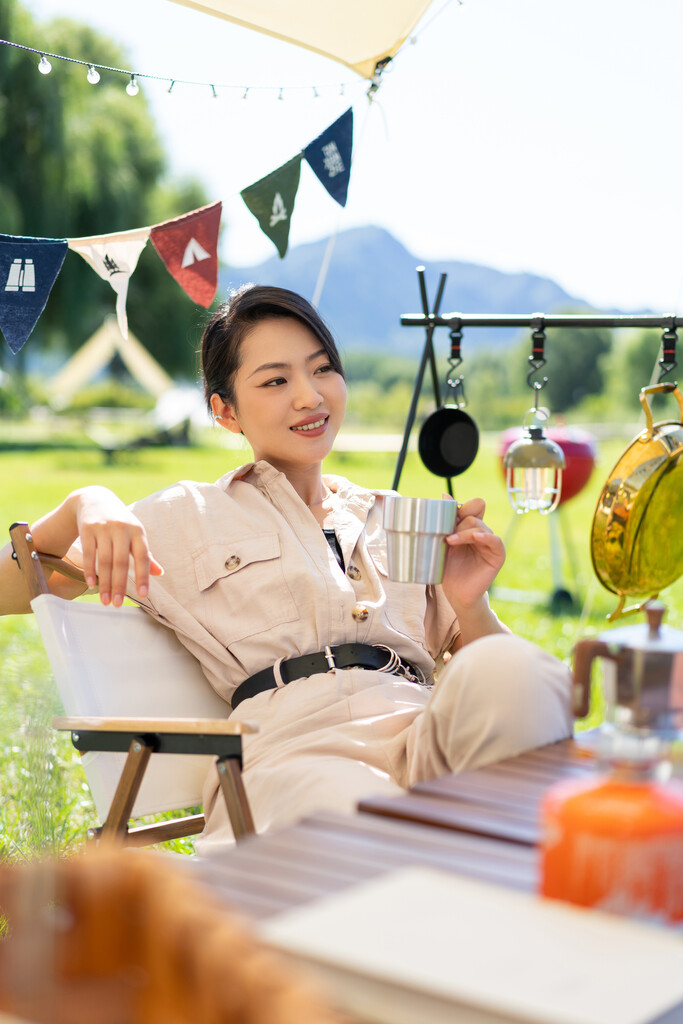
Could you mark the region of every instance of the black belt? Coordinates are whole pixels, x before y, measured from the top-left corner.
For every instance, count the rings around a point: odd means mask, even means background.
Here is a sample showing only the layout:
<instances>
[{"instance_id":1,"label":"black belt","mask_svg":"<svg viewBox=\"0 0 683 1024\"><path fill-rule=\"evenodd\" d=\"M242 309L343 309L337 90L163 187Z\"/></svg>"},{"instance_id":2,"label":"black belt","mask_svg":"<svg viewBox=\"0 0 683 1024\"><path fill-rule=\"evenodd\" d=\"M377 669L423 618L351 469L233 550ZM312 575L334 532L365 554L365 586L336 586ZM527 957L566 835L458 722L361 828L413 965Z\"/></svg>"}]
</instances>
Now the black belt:
<instances>
[{"instance_id":1,"label":"black belt","mask_svg":"<svg viewBox=\"0 0 683 1024\"><path fill-rule=\"evenodd\" d=\"M412 666L402 660L389 648L370 645L351 643L327 647L322 651L307 655L286 659L280 663L280 672L283 683L287 684L296 679L319 673L326 673L335 668L343 669L356 668L380 670L407 675L417 678L418 674ZM231 701L233 709L244 700L268 689L278 687L273 667L269 667L249 677L236 688Z\"/></svg>"}]
</instances>

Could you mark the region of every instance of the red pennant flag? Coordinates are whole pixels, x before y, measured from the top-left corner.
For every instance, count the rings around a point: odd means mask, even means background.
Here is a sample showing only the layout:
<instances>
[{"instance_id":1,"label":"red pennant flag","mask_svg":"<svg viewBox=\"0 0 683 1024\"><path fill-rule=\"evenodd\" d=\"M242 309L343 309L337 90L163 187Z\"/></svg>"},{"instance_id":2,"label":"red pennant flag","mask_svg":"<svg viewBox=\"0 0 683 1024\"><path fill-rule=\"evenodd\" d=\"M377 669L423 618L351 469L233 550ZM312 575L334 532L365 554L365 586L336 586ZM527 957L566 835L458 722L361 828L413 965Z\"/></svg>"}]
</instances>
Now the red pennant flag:
<instances>
[{"instance_id":1,"label":"red pennant flag","mask_svg":"<svg viewBox=\"0 0 683 1024\"><path fill-rule=\"evenodd\" d=\"M222 207L220 201L153 227L150 236L152 243L172 276L195 302L207 308L211 305L216 293L218 281L218 265L217 246Z\"/></svg>"}]
</instances>

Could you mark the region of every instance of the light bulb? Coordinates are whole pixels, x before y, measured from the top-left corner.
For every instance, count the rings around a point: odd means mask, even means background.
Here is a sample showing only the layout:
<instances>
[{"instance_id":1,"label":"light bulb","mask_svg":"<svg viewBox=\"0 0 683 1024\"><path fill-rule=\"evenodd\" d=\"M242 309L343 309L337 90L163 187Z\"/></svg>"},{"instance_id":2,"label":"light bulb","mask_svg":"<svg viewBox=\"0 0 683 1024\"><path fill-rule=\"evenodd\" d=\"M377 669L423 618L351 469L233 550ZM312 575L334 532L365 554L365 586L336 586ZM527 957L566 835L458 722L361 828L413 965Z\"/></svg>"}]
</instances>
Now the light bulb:
<instances>
[{"instance_id":1,"label":"light bulb","mask_svg":"<svg viewBox=\"0 0 683 1024\"><path fill-rule=\"evenodd\" d=\"M52 66L50 62L44 54L41 54L41 58L38 65L38 69L41 74L46 75L50 73L52 69Z\"/></svg>"},{"instance_id":2,"label":"light bulb","mask_svg":"<svg viewBox=\"0 0 683 1024\"><path fill-rule=\"evenodd\" d=\"M522 514L532 511L537 511L542 514L550 514L558 505L561 493L561 483L562 471L554 468L508 467L507 474L507 489L510 502L516 513Z\"/></svg>"},{"instance_id":3,"label":"light bulb","mask_svg":"<svg viewBox=\"0 0 683 1024\"><path fill-rule=\"evenodd\" d=\"M126 87L126 91L129 96L133 96L137 95L139 91L139 87L136 81L134 74L131 74L130 80Z\"/></svg>"},{"instance_id":4,"label":"light bulb","mask_svg":"<svg viewBox=\"0 0 683 1024\"><path fill-rule=\"evenodd\" d=\"M100 75L95 66L91 64L88 66L87 79L88 82L93 85L97 84L100 80Z\"/></svg>"}]
</instances>

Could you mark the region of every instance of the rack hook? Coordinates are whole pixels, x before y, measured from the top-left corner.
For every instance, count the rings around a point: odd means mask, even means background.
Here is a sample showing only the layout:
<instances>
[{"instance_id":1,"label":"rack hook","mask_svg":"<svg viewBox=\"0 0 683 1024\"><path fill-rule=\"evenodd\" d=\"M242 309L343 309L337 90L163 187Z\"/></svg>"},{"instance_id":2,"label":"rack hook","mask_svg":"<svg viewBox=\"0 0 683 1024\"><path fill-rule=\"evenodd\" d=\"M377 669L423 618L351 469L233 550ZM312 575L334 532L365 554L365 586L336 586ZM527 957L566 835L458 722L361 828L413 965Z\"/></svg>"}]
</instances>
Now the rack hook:
<instances>
[{"instance_id":1,"label":"rack hook","mask_svg":"<svg viewBox=\"0 0 683 1024\"><path fill-rule=\"evenodd\" d=\"M676 353L677 331L676 320L675 316L669 316L664 318L662 323L663 329L661 348L662 353L659 363L661 370L658 380L658 384L662 382L663 378L677 366Z\"/></svg>"},{"instance_id":2,"label":"rack hook","mask_svg":"<svg viewBox=\"0 0 683 1024\"><path fill-rule=\"evenodd\" d=\"M531 320L532 334L532 352L528 360L531 367L527 375L527 385L536 392L536 407L538 400L538 392L548 383L548 378L544 376L542 381L533 380L533 375L539 371L546 363L544 355L544 348L546 338L544 320L544 316L540 314L536 314Z\"/></svg>"}]
</instances>

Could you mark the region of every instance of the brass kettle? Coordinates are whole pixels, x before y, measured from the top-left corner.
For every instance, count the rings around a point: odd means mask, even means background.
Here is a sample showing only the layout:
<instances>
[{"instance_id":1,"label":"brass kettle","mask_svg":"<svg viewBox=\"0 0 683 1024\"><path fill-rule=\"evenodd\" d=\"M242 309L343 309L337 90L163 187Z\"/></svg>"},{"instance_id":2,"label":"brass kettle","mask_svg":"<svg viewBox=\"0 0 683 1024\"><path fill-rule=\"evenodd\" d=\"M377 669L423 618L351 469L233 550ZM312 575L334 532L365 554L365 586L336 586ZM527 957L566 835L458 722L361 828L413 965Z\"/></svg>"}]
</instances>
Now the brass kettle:
<instances>
[{"instance_id":1,"label":"brass kettle","mask_svg":"<svg viewBox=\"0 0 683 1024\"><path fill-rule=\"evenodd\" d=\"M649 601L644 607L648 622L608 630L598 637L581 640L575 645L573 662L574 682L574 712L577 717L584 717L589 712L592 663L597 658L606 659L604 695L607 706L607 718L638 728L683 732L683 632L661 624L666 608L660 601Z\"/></svg>"}]
</instances>

